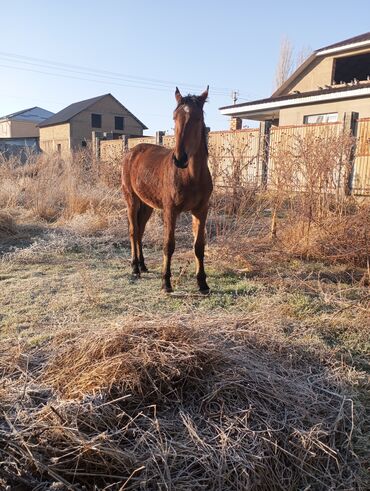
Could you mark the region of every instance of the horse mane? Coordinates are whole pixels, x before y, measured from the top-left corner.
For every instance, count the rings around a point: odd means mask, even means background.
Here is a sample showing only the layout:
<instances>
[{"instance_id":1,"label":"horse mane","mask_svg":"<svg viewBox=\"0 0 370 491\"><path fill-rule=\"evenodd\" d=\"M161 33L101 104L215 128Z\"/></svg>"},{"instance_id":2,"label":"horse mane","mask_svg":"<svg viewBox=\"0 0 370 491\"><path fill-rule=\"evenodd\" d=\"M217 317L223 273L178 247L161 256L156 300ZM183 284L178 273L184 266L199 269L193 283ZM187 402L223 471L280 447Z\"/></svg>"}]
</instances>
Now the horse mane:
<instances>
[{"instance_id":1,"label":"horse mane","mask_svg":"<svg viewBox=\"0 0 370 491\"><path fill-rule=\"evenodd\" d=\"M208 145L206 133L206 126L207 125L203 124L202 134L202 138L206 153L207 157L209 155L208 152Z\"/></svg>"},{"instance_id":2,"label":"horse mane","mask_svg":"<svg viewBox=\"0 0 370 491\"><path fill-rule=\"evenodd\" d=\"M194 104L198 106L199 107L201 107L200 100L199 102L198 96L189 94L186 96L182 97L181 101L178 105L177 107L188 104Z\"/></svg>"}]
</instances>

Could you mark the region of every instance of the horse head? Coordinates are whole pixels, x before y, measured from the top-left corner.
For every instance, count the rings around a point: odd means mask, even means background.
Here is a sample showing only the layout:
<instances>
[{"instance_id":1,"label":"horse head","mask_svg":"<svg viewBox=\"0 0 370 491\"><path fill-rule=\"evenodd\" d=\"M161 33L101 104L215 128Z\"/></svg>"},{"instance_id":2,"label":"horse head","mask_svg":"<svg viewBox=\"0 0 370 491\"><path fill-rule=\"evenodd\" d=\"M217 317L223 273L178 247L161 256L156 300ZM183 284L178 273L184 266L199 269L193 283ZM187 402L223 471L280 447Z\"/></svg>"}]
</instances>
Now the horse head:
<instances>
[{"instance_id":1,"label":"horse head","mask_svg":"<svg viewBox=\"0 0 370 491\"><path fill-rule=\"evenodd\" d=\"M175 132L175 149L173 155L173 161L176 166L183 169L187 167L189 159L197 152L205 135L204 126L203 106L208 96L209 85L207 88L200 96L190 95L183 97L176 86L175 97L177 102L177 106L174 112Z\"/></svg>"}]
</instances>

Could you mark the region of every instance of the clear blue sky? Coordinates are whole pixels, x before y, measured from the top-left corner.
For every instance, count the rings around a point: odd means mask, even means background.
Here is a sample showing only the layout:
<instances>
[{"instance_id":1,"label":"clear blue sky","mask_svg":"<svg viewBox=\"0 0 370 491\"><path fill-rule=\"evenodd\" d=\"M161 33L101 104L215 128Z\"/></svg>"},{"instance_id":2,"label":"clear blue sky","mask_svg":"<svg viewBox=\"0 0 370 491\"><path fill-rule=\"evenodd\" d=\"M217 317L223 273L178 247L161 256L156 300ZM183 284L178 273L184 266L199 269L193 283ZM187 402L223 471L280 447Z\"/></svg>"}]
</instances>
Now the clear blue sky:
<instances>
[{"instance_id":1,"label":"clear blue sky","mask_svg":"<svg viewBox=\"0 0 370 491\"><path fill-rule=\"evenodd\" d=\"M201 92L205 85L210 84L210 97L206 109L206 123L214 130L228 128L227 118L219 114L218 107L231 103L230 91L238 88L243 99L255 99L269 96L272 91L275 68L278 58L281 39L286 35L296 48L309 47L315 49L370 30L370 0L358 0L353 4L340 0L312 1L301 3L297 1L188 0L183 2L158 0L123 1L67 0L62 1L40 0L15 0L11 2L0 0L1 16L0 73L0 115L36 105L55 112L73 102L110 92L149 127L148 135L159 129L171 130L175 84L183 93ZM50 61L59 64L52 67Z\"/></svg>"}]
</instances>

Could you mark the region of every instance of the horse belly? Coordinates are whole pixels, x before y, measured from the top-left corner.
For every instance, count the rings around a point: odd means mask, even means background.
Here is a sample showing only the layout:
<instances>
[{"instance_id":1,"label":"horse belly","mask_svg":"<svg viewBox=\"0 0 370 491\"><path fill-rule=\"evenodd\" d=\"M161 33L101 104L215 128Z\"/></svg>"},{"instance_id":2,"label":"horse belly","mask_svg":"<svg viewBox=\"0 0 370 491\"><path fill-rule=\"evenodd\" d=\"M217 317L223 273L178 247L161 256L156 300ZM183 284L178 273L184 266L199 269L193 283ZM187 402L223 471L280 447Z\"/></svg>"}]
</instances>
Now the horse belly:
<instances>
[{"instance_id":1,"label":"horse belly","mask_svg":"<svg viewBox=\"0 0 370 491\"><path fill-rule=\"evenodd\" d=\"M142 202L143 202L149 206L156 209L163 209L163 204L161 199L157 196L149 192L146 193L141 190L135 190L135 192Z\"/></svg>"},{"instance_id":2,"label":"horse belly","mask_svg":"<svg viewBox=\"0 0 370 491\"><path fill-rule=\"evenodd\" d=\"M159 191L159 187L157 182L156 184L152 177L150 178L143 176L138 176L133 184L133 187L136 195L146 204L153 208L162 209L163 207L162 197Z\"/></svg>"}]
</instances>

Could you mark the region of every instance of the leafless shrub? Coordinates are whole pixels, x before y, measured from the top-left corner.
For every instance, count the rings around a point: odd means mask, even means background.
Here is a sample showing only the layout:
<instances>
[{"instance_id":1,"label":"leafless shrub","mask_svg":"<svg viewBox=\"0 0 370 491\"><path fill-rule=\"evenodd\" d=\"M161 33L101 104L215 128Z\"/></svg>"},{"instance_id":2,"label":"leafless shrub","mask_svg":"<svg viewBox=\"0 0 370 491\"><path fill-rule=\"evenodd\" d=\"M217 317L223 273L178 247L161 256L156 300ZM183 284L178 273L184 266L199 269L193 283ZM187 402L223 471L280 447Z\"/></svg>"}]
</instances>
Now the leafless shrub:
<instances>
[{"instance_id":1,"label":"leafless shrub","mask_svg":"<svg viewBox=\"0 0 370 491\"><path fill-rule=\"evenodd\" d=\"M314 127L303 134L290 133L281 135L281 139L272 147L271 166L269 177L269 191L272 202L272 217L271 232L273 238L278 238L289 250L307 257L342 261L366 266L369 254L369 246L367 237L370 221L370 215L368 206L357 201L347 194L347 184L351 169L351 153L354 141L350 135L344 133L336 126L321 127L319 133ZM278 215L282 216L278 225Z\"/></svg>"}]
</instances>

